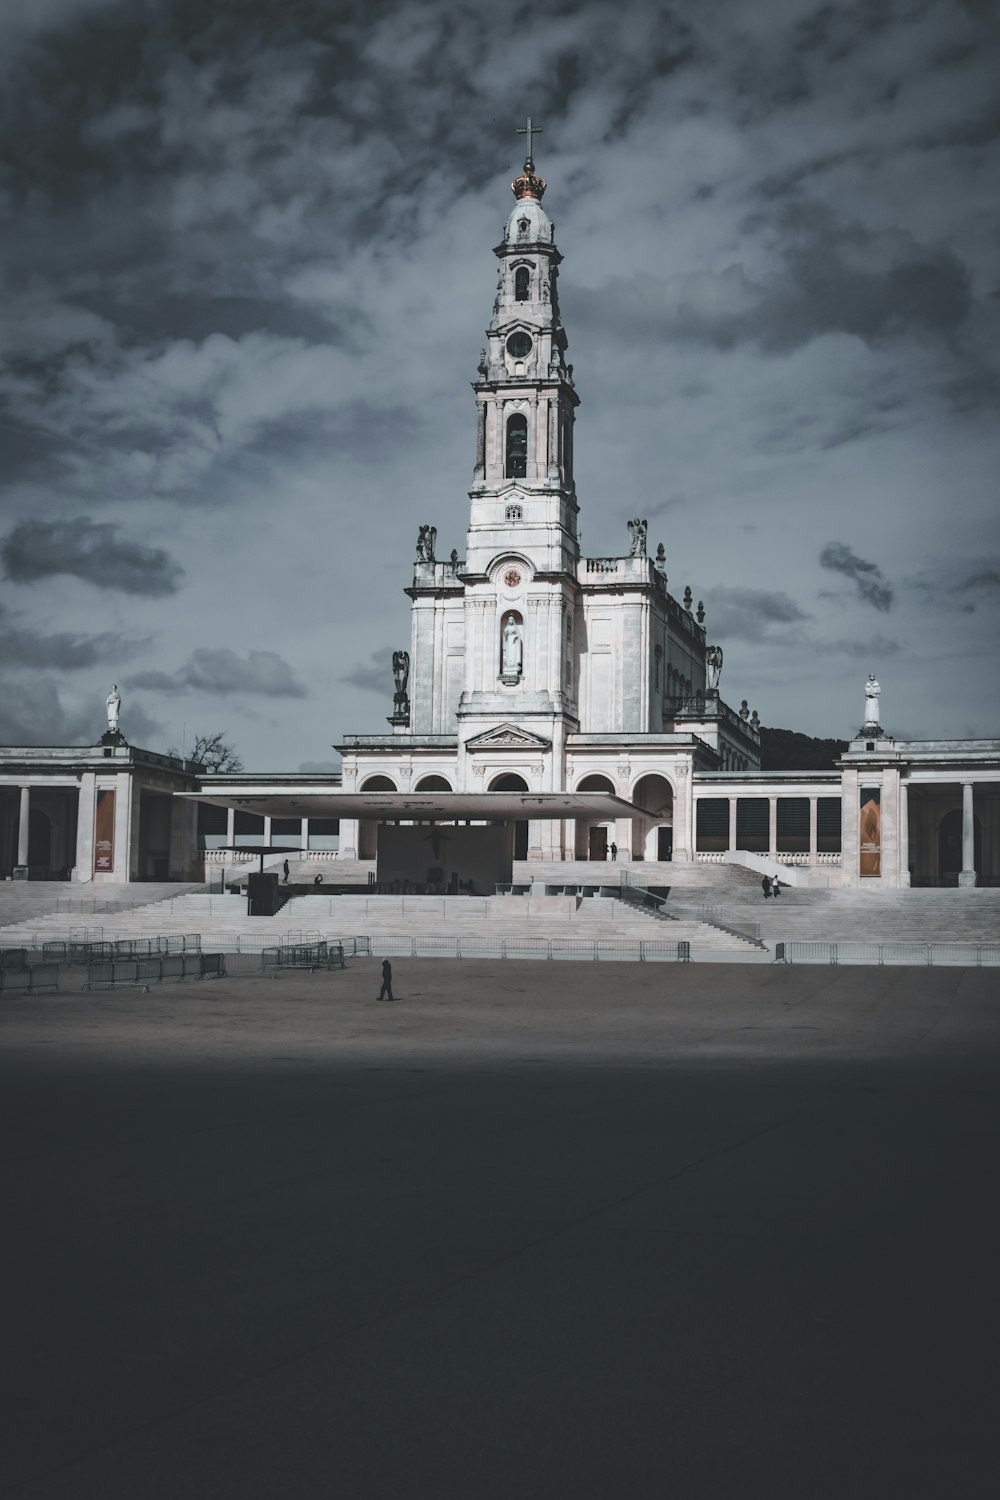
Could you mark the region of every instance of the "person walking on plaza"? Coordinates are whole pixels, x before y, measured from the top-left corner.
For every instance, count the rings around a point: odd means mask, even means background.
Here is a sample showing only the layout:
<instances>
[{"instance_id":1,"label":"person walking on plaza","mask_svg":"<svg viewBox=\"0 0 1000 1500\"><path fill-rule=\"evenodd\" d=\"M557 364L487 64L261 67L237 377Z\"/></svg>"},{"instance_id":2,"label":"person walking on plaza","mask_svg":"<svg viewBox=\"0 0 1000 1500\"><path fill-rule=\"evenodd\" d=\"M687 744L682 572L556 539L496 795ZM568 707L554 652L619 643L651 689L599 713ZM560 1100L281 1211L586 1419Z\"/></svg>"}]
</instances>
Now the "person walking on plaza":
<instances>
[{"instance_id":1,"label":"person walking on plaza","mask_svg":"<svg viewBox=\"0 0 1000 1500\"><path fill-rule=\"evenodd\" d=\"M380 1001L384 1000L393 1001L394 997L392 993L392 974L391 963L387 957L382 964L382 984L380 992L377 998Z\"/></svg>"},{"instance_id":2,"label":"person walking on plaza","mask_svg":"<svg viewBox=\"0 0 1000 1500\"><path fill-rule=\"evenodd\" d=\"M764 898L767 899L771 896L771 880L769 876L765 874L763 877L761 882Z\"/></svg>"},{"instance_id":3,"label":"person walking on plaza","mask_svg":"<svg viewBox=\"0 0 1000 1500\"><path fill-rule=\"evenodd\" d=\"M615 862L617 859L618 848L616 843L612 842L610 846L610 853L611 861Z\"/></svg>"},{"instance_id":4,"label":"person walking on plaza","mask_svg":"<svg viewBox=\"0 0 1000 1500\"><path fill-rule=\"evenodd\" d=\"M781 884L777 876L773 878L772 885L772 894L776 899L780 894L781 888Z\"/></svg>"},{"instance_id":5,"label":"person walking on plaza","mask_svg":"<svg viewBox=\"0 0 1000 1500\"><path fill-rule=\"evenodd\" d=\"M289 882L290 868L288 860L286 858L283 863L283 883L286 884Z\"/></svg>"}]
</instances>

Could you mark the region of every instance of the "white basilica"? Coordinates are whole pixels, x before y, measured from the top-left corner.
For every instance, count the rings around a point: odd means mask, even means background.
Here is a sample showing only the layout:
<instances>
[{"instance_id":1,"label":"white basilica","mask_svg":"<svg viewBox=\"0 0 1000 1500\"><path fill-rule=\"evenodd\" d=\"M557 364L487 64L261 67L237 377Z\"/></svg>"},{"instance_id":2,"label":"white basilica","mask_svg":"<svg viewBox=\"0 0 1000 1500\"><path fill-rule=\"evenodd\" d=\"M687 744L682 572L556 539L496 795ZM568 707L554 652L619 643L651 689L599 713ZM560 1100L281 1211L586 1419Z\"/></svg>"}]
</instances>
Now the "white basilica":
<instances>
[{"instance_id":1,"label":"white basilica","mask_svg":"<svg viewBox=\"0 0 1000 1500\"><path fill-rule=\"evenodd\" d=\"M410 652L395 653L396 694L390 734L348 736L342 745L344 788L373 791L599 791L616 793L647 813L637 834L633 817L610 827L548 820L522 826L518 856L539 859L603 858L611 842L625 859L641 836L637 856L686 858L691 848L690 820L675 821L673 788L699 770L749 770L760 765L756 716L731 710L718 694L722 649L707 644L702 604L694 611L690 588L680 602L669 592L664 547L648 556L645 520L630 521L626 555L581 557L573 460L573 432L578 398L559 309L558 280L561 258L542 199L546 188L530 156L512 186L516 200L495 253L499 262L496 296L474 388L476 452L465 557L437 558L435 527L420 525L412 585ZM374 854L372 827L355 836L359 856ZM352 848L352 827L342 824L342 845Z\"/></svg>"},{"instance_id":2,"label":"white basilica","mask_svg":"<svg viewBox=\"0 0 1000 1500\"><path fill-rule=\"evenodd\" d=\"M559 879L552 865L582 861L735 863L807 886L1000 885L1000 739L898 741L881 724L879 685L871 677L848 750L830 771L761 771L759 721L743 699L736 712L719 695L722 647L706 640L703 605L670 593L663 545L649 556L646 521L634 518L621 556L582 557L580 553L572 439L578 398L559 312L559 255L532 156L528 121L528 155L499 246L496 296L474 387L475 461L465 556L438 557L436 527L420 525L412 579L410 644L392 654L395 689L388 733L346 735L340 745L343 773L208 773L203 766L132 747L119 728L120 695L109 696L107 730L93 747L0 747L0 877L91 882L195 880L258 857L273 866L299 850L305 880L337 861L346 881L380 878L393 859L416 888L491 889L523 861L518 880ZM471 863L463 876L460 851L468 846Z\"/></svg>"}]
</instances>

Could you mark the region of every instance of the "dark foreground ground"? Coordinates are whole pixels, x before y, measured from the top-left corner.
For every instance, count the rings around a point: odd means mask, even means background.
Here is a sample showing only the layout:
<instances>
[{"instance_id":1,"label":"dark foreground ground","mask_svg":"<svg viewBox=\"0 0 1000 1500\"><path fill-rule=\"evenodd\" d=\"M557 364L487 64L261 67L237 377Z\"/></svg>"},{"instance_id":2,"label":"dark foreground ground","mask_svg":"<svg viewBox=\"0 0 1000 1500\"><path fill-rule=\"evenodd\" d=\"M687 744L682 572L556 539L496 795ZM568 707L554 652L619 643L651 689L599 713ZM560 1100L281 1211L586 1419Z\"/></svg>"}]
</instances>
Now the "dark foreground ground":
<instances>
[{"instance_id":1,"label":"dark foreground ground","mask_svg":"<svg viewBox=\"0 0 1000 1500\"><path fill-rule=\"evenodd\" d=\"M344 973L0 1002L0 1263L1 1490L26 1497L487 1497L971 1497L996 1495L1000 1253L998 1190L1000 1010L996 971L440 963L396 964L397 1005L375 1004L377 965L359 964Z\"/></svg>"}]
</instances>

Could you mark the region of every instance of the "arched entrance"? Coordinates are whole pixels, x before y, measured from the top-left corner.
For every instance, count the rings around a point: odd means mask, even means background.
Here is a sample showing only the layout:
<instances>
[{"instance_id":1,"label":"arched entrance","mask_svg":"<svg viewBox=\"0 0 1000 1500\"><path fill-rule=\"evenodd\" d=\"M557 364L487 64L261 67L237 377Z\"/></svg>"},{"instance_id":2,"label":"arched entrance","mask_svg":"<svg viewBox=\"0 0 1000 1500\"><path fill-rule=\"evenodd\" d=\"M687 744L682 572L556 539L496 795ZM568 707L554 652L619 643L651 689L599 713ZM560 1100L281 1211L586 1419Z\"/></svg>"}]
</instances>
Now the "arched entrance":
<instances>
[{"instance_id":1,"label":"arched entrance","mask_svg":"<svg viewBox=\"0 0 1000 1500\"><path fill-rule=\"evenodd\" d=\"M589 823L578 819L576 826L576 859L606 862L608 855L608 847L614 837L614 821L610 820L600 823ZM580 792L595 792L615 794L616 789L612 781L605 775L594 773L584 777L575 789Z\"/></svg>"},{"instance_id":2,"label":"arched entrance","mask_svg":"<svg viewBox=\"0 0 1000 1500\"><path fill-rule=\"evenodd\" d=\"M358 827L358 859L375 859L377 855L377 837L378 823L370 820L360 820ZM396 792L397 788L392 779L384 775L375 775L366 779L358 789L362 792Z\"/></svg>"},{"instance_id":3,"label":"arched entrance","mask_svg":"<svg viewBox=\"0 0 1000 1500\"><path fill-rule=\"evenodd\" d=\"M452 788L446 778L438 774L429 774L419 779L414 788L415 792L451 792Z\"/></svg>"},{"instance_id":4,"label":"arched entrance","mask_svg":"<svg viewBox=\"0 0 1000 1500\"><path fill-rule=\"evenodd\" d=\"M646 861L668 861L672 858L673 840L673 793L671 785L664 776L651 772L640 779L633 790L631 799L647 816L633 819L633 850L643 849Z\"/></svg>"},{"instance_id":5,"label":"arched entrance","mask_svg":"<svg viewBox=\"0 0 1000 1500\"><path fill-rule=\"evenodd\" d=\"M496 777L492 780L488 789L492 792L526 792L530 789L523 777L514 773L505 773ZM528 820L517 820L514 825L514 847L513 856L515 860L526 860L528 855Z\"/></svg>"},{"instance_id":6,"label":"arched entrance","mask_svg":"<svg viewBox=\"0 0 1000 1500\"><path fill-rule=\"evenodd\" d=\"M942 817L938 833L938 880L941 885L956 886L962 866L962 835L963 813L959 807L948 812ZM973 822L974 840L974 864L978 885L982 879L982 826L978 816L974 816Z\"/></svg>"}]
</instances>

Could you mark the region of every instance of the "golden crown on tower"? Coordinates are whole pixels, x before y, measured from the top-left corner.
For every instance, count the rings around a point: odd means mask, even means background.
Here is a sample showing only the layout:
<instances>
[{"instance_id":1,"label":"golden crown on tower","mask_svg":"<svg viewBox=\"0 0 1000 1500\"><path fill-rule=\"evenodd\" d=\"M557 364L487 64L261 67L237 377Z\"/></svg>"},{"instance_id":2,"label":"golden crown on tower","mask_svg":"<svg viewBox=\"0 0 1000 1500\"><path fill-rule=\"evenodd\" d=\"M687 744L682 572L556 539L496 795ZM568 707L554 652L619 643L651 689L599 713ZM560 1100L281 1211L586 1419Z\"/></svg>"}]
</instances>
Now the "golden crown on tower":
<instances>
[{"instance_id":1,"label":"golden crown on tower","mask_svg":"<svg viewBox=\"0 0 1000 1500\"><path fill-rule=\"evenodd\" d=\"M526 164L525 169L511 182L511 189L517 199L530 198L541 200L548 184Z\"/></svg>"}]
</instances>

